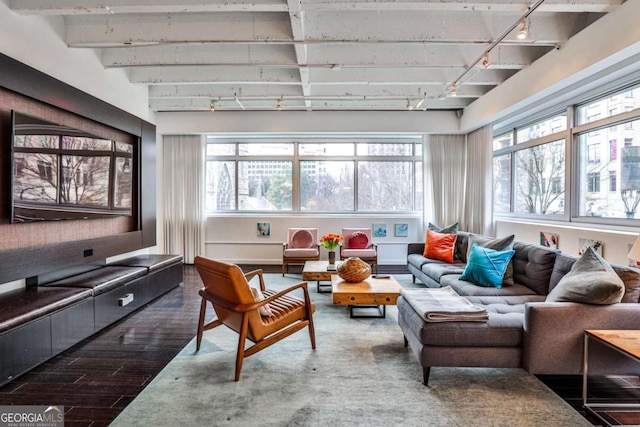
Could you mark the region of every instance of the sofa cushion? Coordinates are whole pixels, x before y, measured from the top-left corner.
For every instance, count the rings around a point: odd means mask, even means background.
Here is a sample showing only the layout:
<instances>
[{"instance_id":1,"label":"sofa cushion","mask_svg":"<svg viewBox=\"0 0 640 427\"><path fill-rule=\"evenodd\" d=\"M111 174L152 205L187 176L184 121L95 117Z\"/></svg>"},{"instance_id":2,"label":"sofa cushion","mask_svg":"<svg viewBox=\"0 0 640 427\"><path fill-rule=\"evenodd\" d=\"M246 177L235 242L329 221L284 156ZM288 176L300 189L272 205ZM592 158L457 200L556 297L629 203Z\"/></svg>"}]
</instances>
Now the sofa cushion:
<instances>
[{"instance_id":1,"label":"sofa cushion","mask_svg":"<svg viewBox=\"0 0 640 427\"><path fill-rule=\"evenodd\" d=\"M407 263L416 267L420 270L423 265L433 261L425 257L421 254L417 254L413 253L415 254L409 254L407 258Z\"/></svg>"},{"instance_id":2,"label":"sofa cushion","mask_svg":"<svg viewBox=\"0 0 640 427\"><path fill-rule=\"evenodd\" d=\"M475 243L482 247L497 250L499 251L512 250L515 236L513 234L502 238L492 238L475 234L470 234L469 239L467 257L467 263L471 247ZM501 285L510 286L514 285L513 274L513 262L510 260L505 271Z\"/></svg>"},{"instance_id":3,"label":"sofa cushion","mask_svg":"<svg viewBox=\"0 0 640 427\"><path fill-rule=\"evenodd\" d=\"M124 285L124 284L147 274L147 269L144 267L130 267L111 265L46 284L46 287L88 288L93 290L93 295L96 296L108 291Z\"/></svg>"},{"instance_id":4,"label":"sofa cushion","mask_svg":"<svg viewBox=\"0 0 640 427\"><path fill-rule=\"evenodd\" d=\"M290 258L306 258L319 256L319 252L317 248L310 248L306 249L302 248L301 249L295 248L293 249L285 249L283 253L285 257Z\"/></svg>"},{"instance_id":5,"label":"sofa cushion","mask_svg":"<svg viewBox=\"0 0 640 427\"><path fill-rule=\"evenodd\" d=\"M465 265L460 263L452 264L446 263L439 261L430 262L422 265L421 270L424 274L439 283L443 275L452 274L460 274L464 271Z\"/></svg>"},{"instance_id":6,"label":"sofa cushion","mask_svg":"<svg viewBox=\"0 0 640 427\"><path fill-rule=\"evenodd\" d=\"M522 345L523 337L523 325L524 317L523 312L515 310L510 312L505 308L503 313L496 307L490 311L488 322L426 322L410 305L404 298L400 297L397 302L399 314L420 342L425 345L451 347L514 347Z\"/></svg>"},{"instance_id":7,"label":"sofa cushion","mask_svg":"<svg viewBox=\"0 0 640 427\"><path fill-rule=\"evenodd\" d=\"M553 271L556 257L558 251L538 245L531 244L520 242L514 242L513 249L516 251L513 257L514 275L514 283L523 285L531 289L540 295L547 295L549 291L549 286L551 275Z\"/></svg>"},{"instance_id":8,"label":"sofa cushion","mask_svg":"<svg viewBox=\"0 0 640 427\"><path fill-rule=\"evenodd\" d=\"M612 304L620 302L624 293L624 284L620 278L604 259L597 254L592 248L588 247L584 253L573 265L570 271L558 283L549 294L546 301L551 302L573 302L595 304Z\"/></svg>"},{"instance_id":9,"label":"sofa cushion","mask_svg":"<svg viewBox=\"0 0 640 427\"><path fill-rule=\"evenodd\" d=\"M459 280L466 280L482 286L501 288L504 274L511 259L514 253L513 250L500 251L479 246L474 242L469 253L468 262Z\"/></svg>"},{"instance_id":10,"label":"sofa cushion","mask_svg":"<svg viewBox=\"0 0 640 427\"><path fill-rule=\"evenodd\" d=\"M457 234L458 230L458 222L448 225L444 227L440 227L430 222L428 224L428 230L431 230L439 233L446 234Z\"/></svg>"},{"instance_id":11,"label":"sofa cushion","mask_svg":"<svg viewBox=\"0 0 640 427\"><path fill-rule=\"evenodd\" d=\"M425 248L424 256L428 258L435 259L450 263L453 263L454 259L453 253L455 242L457 235L455 234L448 234L438 233L431 230L427 230Z\"/></svg>"},{"instance_id":12,"label":"sofa cushion","mask_svg":"<svg viewBox=\"0 0 640 427\"><path fill-rule=\"evenodd\" d=\"M451 286L459 295L466 296L507 296L530 295L536 295L536 292L526 286L518 284L511 286L499 288L479 286L471 282L460 280L460 275L454 274L442 275L440 281L440 286Z\"/></svg>"},{"instance_id":13,"label":"sofa cushion","mask_svg":"<svg viewBox=\"0 0 640 427\"><path fill-rule=\"evenodd\" d=\"M621 302L626 303L636 303L640 302L640 269L626 266L611 264L613 269L622 280L625 286L625 292ZM550 290L553 290L562 277L566 275L578 258L564 254L559 253L556 257L553 271L550 282Z\"/></svg>"}]
</instances>

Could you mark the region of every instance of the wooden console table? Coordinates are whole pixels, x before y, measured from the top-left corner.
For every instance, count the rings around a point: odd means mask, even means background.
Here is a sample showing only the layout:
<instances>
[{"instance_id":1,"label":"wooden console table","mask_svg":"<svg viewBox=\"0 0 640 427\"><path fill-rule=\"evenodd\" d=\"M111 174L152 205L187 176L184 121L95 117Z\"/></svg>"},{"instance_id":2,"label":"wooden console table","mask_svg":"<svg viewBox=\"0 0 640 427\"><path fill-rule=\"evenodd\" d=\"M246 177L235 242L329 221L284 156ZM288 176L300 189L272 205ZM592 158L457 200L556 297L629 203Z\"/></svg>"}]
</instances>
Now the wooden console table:
<instances>
[{"instance_id":1,"label":"wooden console table","mask_svg":"<svg viewBox=\"0 0 640 427\"><path fill-rule=\"evenodd\" d=\"M582 405L587 411L608 426L612 425L596 412L598 409L603 411L616 412L634 410L640 410L640 403L636 404L632 403L615 403L601 404L589 403L587 398L588 392L589 342L592 340L599 342L619 353L624 355L635 361L640 363L640 330L586 330L584 337L583 376Z\"/></svg>"}]
</instances>

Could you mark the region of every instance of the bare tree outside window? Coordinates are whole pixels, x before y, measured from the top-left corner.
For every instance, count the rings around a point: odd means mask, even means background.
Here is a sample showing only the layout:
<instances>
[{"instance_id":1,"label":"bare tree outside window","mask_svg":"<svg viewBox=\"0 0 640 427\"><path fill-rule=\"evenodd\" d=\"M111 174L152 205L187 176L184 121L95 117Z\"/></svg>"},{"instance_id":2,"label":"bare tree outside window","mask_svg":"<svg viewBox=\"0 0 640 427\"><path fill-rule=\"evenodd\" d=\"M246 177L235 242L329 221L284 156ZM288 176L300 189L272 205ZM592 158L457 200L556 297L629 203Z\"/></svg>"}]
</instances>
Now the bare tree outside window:
<instances>
[{"instance_id":1,"label":"bare tree outside window","mask_svg":"<svg viewBox=\"0 0 640 427\"><path fill-rule=\"evenodd\" d=\"M536 146L516 152L516 213L546 214L560 214L564 212L564 204L565 190L559 191L558 182L564 183L565 169L565 140L559 140Z\"/></svg>"}]
</instances>

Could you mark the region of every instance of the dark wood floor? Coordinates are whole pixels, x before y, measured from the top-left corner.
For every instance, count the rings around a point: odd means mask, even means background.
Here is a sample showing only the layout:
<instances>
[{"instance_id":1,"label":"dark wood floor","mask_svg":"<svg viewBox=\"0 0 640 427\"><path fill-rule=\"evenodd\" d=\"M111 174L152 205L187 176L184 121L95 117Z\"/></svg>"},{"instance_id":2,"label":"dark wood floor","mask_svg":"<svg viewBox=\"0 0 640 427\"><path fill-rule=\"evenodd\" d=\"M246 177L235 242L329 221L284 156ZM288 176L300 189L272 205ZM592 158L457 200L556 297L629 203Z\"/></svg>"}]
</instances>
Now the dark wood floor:
<instances>
[{"instance_id":1,"label":"dark wood floor","mask_svg":"<svg viewBox=\"0 0 640 427\"><path fill-rule=\"evenodd\" d=\"M61 405L65 407L65 427L88 426L92 427L107 426L195 335L199 306L197 291L202 285L193 266L185 266L184 283L147 306L1 388L0 393L0 405ZM593 397L608 400L640 402L640 381L627 378L609 378L601 377L590 388ZM543 376L541 380L584 415L580 406L581 390L581 378L577 376ZM613 424L640 424L640 414L620 414L617 419L609 418ZM407 273L402 267L383 267L381 273ZM264 266L265 272L280 272L280 266ZM258 266L242 266L246 272ZM290 272L300 272L295 266ZM595 425L599 425L595 420L588 418Z\"/></svg>"}]
</instances>

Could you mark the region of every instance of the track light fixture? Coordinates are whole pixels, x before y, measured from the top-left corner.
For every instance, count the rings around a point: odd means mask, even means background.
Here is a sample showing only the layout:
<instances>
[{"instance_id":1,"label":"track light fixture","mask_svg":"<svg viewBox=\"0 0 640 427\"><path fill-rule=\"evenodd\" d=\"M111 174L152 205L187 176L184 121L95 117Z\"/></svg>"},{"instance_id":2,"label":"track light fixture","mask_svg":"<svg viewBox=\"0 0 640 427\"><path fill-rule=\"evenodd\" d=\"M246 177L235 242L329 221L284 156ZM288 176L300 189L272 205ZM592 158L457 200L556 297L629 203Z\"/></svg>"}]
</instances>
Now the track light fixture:
<instances>
[{"instance_id":1,"label":"track light fixture","mask_svg":"<svg viewBox=\"0 0 640 427\"><path fill-rule=\"evenodd\" d=\"M210 101L210 106L209 108L211 112L214 112L215 110L215 101L213 100Z\"/></svg>"},{"instance_id":2,"label":"track light fixture","mask_svg":"<svg viewBox=\"0 0 640 427\"><path fill-rule=\"evenodd\" d=\"M527 23L525 19L522 19L519 24L519 30L517 34L517 39L522 40L526 39L528 36L528 28Z\"/></svg>"},{"instance_id":3,"label":"track light fixture","mask_svg":"<svg viewBox=\"0 0 640 427\"><path fill-rule=\"evenodd\" d=\"M449 89L449 95L452 97L456 97L457 95L457 88L455 83L452 83Z\"/></svg>"},{"instance_id":4,"label":"track light fixture","mask_svg":"<svg viewBox=\"0 0 640 427\"><path fill-rule=\"evenodd\" d=\"M275 108L278 111L282 110L281 109L281 104L283 100L283 96L281 96L277 101Z\"/></svg>"},{"instance_id":5,"label":"track light fixture","mask_svg":"<svg viewBox=\"0 0 640 427\"><path fill-rule=\"evenodd\" d=\"M411 104L409 99L407 99L407 104L406 109L410 111L413 110L413 106Z\"/></svg>"}]
</instances>

